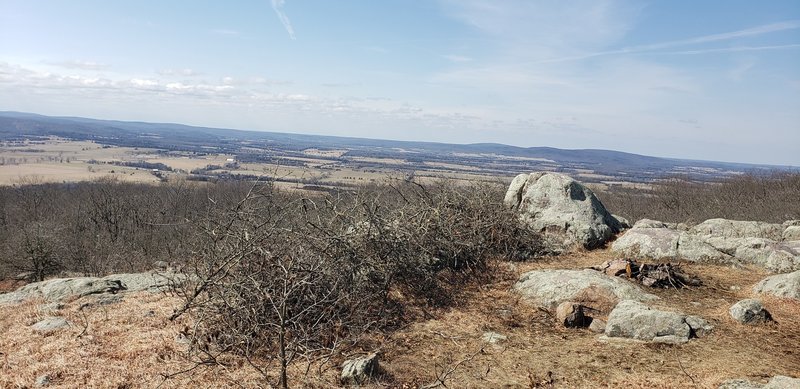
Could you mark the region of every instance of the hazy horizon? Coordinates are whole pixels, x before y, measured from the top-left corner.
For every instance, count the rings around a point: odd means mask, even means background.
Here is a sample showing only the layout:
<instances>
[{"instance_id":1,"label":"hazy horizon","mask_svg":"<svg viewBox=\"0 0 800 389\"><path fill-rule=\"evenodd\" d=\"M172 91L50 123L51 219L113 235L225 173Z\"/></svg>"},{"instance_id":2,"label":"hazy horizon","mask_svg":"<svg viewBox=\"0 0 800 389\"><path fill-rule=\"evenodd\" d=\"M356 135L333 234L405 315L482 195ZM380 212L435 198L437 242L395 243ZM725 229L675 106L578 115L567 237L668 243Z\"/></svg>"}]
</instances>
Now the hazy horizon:
<instances>
[{"instance_id":1,"label":"hazy horizon","mask_svg":"<svg viewBox=\"0 0 800 389\"><path fill-rule=\"evenodd\" d=\"M446 143L498 143L524 147L546 146L567 149L605 149L670 158L800 166L800 1L749 2L593 1L506 1L472 0L349 2L282 0L223 3L207 1L127 3L79 0L73 2L0 0L0 110L51 115L183 124L208 127Z\"/></svg>"}]
</instances>

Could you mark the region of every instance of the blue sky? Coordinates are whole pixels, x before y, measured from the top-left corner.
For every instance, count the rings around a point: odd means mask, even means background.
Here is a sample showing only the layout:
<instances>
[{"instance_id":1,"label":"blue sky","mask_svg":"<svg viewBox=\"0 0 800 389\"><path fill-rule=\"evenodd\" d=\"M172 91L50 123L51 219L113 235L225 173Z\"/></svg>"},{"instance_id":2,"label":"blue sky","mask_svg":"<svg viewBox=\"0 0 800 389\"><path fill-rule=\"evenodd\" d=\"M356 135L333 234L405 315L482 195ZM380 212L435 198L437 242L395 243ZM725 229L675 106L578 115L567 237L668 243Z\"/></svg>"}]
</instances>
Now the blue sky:
<instances>
[{"instance_id":1,"label":"blue sky","mask_svg":"<svg viewBox=\"0 0 800 389\"><path fill-rule=\"evenodd\" d=\"M459 143L494 142L524 146L610 149L660 156L710 160L800 165L800 1L697 1L667 0L659 1L375 0L139 1L76 0L66 1L0 0L0 109L58 115L165 122L244 129Z\"/></svg>"}]
</instances>

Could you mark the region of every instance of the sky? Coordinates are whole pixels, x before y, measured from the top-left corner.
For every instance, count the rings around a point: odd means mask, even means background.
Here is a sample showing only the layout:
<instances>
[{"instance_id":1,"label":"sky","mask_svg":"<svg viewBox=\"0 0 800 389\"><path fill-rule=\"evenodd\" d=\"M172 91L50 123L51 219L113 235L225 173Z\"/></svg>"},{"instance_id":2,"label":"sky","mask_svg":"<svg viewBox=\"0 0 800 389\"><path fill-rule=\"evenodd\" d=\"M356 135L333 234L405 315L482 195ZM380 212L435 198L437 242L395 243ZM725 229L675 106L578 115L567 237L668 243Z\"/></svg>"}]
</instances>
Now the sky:
<instances>
[{"instance_id":1,"label":"sky","mask_svg":"<svg viewBox=\"0 0 800 389\"><path fill-rule=\"evenodd\" d=\"M0 110L108 119L182 123L209 127L455 143L494 142L527 147L542 146L575 149L608 149L665 157L800 166L800 0L699 0L551 0L245 0L237 1L171 0L109 1L105 0L0 0Z\"/></svg>"}]
</instances>

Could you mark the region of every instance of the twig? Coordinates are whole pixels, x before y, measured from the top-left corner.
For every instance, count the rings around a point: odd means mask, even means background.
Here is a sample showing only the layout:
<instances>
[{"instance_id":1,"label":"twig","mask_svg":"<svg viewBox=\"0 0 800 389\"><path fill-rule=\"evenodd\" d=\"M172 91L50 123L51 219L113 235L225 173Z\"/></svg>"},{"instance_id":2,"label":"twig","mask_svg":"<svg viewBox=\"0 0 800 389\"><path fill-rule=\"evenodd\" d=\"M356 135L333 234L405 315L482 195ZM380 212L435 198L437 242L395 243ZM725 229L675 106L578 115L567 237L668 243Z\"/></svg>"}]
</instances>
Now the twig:
<instances>
[{"instance_id":1,"label":"twig","mask_svg":"<svg viewBox=\"0 0 800 389\"><path fill-rule=\"evenodd\" d=\"M678 363L681 370L691 381L693 386L697 387L694 379L685 369L681 362L680 358L677 358Z\"/></svg>"},{"instance_id":2,"label":"twig","mask_svg":"<svg viewBox=\"0 0 800 389\"><path fill-rule=\"evenodd\" d=\"M87 316L85 311L81 311L83 316L84 321L84 325L83 329L79 335L77 335L76 339L78 339L80 338L87 332L89 324Z\"/></svg>"},{"instance_id":3,"label":"twig","mask_svg":"<svg viewBox=\"0 0 800 389\"><path fill-rule=\"evenodd\" d=\"M465 363L470 361L479 354L484 351L482 346L479 350L451 366L441 374L437 376L436 381L421 387L421 389L431 389L436 388L440 386L447 388L445 381L447 380L449 376L455 372L459 367Z\"/></svg>"}]
</instances>

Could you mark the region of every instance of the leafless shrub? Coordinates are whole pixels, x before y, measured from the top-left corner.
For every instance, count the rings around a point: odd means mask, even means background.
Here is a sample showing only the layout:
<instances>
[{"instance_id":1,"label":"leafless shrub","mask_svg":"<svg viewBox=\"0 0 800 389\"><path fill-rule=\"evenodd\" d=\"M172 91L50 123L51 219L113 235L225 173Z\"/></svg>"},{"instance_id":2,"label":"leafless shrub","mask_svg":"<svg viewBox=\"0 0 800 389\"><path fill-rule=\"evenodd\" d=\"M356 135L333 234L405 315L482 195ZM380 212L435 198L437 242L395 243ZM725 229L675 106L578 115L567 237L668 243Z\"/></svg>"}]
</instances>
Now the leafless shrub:
<instances>
[{"instance_id":1,"label":"leafless shrub","mask_svg":"<svg viewBox=\"0 0 800 389\"><path fill-rule=\"evenodd\" d=\"M192 271L197 281L177 291L186 301L172 318L191 311L198 324L194 333L198 348L208 361L227 351L245 356L272 383L287 388L286 368L299 357L310 364L315 358L329 357L355 344L358 337L370 330L391 329L403 320L404 309L415 304L447 305L456 300L458 285L485 277L490 258L498 256L538 255L538 236L521 225L515 215L501 206L502 188L476 185L461 187L444 182L428 187L405 181L394 181L385 185L366 187L354 192L340 192L317 198L293 196L277 191L269 185L255 185L241 200L222 207L220 199L210 198L206 217L194 225L202 237L193 253Z\"/></svg>"},{"instance_id":2,"label":"leafless shrub","mask_svg":"<svg viewBox=\"0 0 800 389\"><path fill-rule=\"evenodd\" d=\"M715 183L698 183L679 177L656 183L651 190L617 188L598 193L601 199L608 209L627 218L632 222L644 218L654 219L666 222L677 222L698 223L711 218L724 218L738 220L751 220L778 223L788 220L800 219L800 173L775 173L770 175L744 175Z\"/></svg>"}]
</instances>

